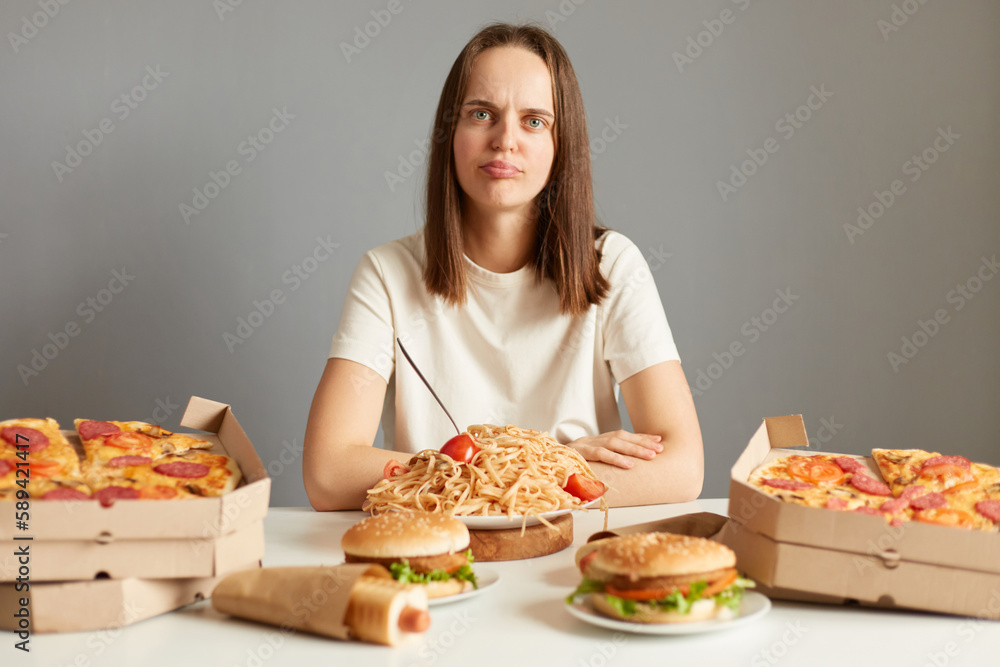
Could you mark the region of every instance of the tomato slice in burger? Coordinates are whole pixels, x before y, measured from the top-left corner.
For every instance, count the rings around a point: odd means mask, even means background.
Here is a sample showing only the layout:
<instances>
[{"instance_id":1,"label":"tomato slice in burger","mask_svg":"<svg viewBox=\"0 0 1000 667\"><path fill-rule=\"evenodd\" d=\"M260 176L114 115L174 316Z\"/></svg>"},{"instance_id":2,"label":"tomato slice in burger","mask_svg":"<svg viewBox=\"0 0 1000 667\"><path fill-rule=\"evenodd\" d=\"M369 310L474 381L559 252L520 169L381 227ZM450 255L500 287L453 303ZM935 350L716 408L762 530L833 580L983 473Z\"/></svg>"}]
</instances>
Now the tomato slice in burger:
<instances>
[{"instance_id":1,"label":"tomato slice in burger","mask_svg":"<svg viewBox=\"0 0 1000 667\"><path fill-rule=\"evenodd\" d=\"M828 484L836 484L841 482L845 474L843 470L833 462L817 457L802 457L796 459L789 464L788 471L791 476L801 481L817 484L823 483Z\"/></svg>"},{"instance_id":2,"label":"tomato slice in burger","mask_svg":"<svg viewBox=\"0 0 1000 667\"><path fill-rule=\"evenodd\" d=\"M711 597L720 593L736 581L738 574L735 569L731 569L720 578L706 588L702 593L702 597Z\"/></svg>"},{"instance_id":3,"label":"tomato slice in burger","mask_svg":"<svg viewBox=\"0 0 1000 667\"><path fill-rule=\"evenodd\" d=\"M582 501L587 502L598 499L605 494L607 488L605 484L599 480L591 479L582 476L576 473L572 473L567 480L564 490Z\"/></svg>"},{"instance_id":4,"label":"tomato slice in burger","mask_svg":"<svg viewBox=\"0 0 1000 667\"><path fill-rule=\"evenodd\" d=\"M448 440L440 451L457 462L469 463L480 450L471 436L466 433L462 433Z\"/></svg>"},{"instance_id":5,"label":"tomato slice in burger","mask_svg":"<svg viewBox=\"0 0 1000 667\"><path fill-rule=\"evenodd\" d=\"M410 471L410 469L395 459L390 459L385 465L383 471L383 475L386 480L406 473Z\"/></svg>"},{"instance_id":6,"label":"tomato slice in burger","mask_svg":"<svg viewBox=\"0 0 1000 667\"><path fill-rule=\"evenodd\" d=\"M974 523L972 517L967 513L963 511L946 507L923 510L916 513L914 518L922 522L970 529L974 527Z\"/></svg>"}]
</instances>

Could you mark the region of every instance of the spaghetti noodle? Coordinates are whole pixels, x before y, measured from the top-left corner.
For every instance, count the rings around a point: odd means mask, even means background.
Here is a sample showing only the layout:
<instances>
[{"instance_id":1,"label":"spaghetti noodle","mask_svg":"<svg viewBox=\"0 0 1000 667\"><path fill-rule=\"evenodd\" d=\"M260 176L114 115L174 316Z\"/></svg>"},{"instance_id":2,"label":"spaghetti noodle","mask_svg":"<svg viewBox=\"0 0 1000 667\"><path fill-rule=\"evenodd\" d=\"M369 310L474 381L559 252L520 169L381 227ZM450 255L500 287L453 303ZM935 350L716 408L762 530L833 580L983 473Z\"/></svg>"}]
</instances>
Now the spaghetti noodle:
<instances>
[{"instance_id":1,"label":"spaghetti noodle","mask_svg":"<svg viewBox=\"0 0 1000 667\"><path fill-rule=\"evenodd\" d=\"M540 522L552 527L542 514L550 511L583 508L583 501L564 490L571 473L593 480L598 479L588 464L576 450L558 443L545 433L513 426L475 425L467 429L480 449L468 464L457 462L435 450L423 450L410 459L407 471L382 480L368 492L368 508L374 513L396 510L419 510L441 512L451 516L506 516L510 518L537 515ZM608 509L603 496L600 501L602 510Z\"/></svg>"}]
</instances>

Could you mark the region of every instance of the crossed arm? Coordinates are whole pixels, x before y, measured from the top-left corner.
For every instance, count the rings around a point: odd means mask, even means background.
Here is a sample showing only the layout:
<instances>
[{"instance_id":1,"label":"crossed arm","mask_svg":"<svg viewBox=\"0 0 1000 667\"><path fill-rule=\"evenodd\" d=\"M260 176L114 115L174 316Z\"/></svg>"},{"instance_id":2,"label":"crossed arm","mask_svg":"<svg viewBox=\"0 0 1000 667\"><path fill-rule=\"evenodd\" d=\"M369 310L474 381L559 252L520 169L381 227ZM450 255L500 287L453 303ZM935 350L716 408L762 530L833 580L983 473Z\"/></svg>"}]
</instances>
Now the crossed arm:
<instances>
[{"instance_id":1,"label":"crossed arm","mask_svg":"<svg viewBox=\"0 0 1000 667\"><path fill-rule=\"evenodd\" d=\"M690 501L700 495L703 479L703 449L701 435L691 393L679 362L673 361L654 365L621 382L621 391L636 433L617 431L584 438L569 444L589 460L597 475L609 485L608 503L618 506ZM329 359L313 399L304 439L303 477L310 503L317 511L360 509L368 489L380 480L386 463L400 454L373 447L387 387L386 381L374 371L353 361L335 358Z\"/></svg>"}]
</instances>

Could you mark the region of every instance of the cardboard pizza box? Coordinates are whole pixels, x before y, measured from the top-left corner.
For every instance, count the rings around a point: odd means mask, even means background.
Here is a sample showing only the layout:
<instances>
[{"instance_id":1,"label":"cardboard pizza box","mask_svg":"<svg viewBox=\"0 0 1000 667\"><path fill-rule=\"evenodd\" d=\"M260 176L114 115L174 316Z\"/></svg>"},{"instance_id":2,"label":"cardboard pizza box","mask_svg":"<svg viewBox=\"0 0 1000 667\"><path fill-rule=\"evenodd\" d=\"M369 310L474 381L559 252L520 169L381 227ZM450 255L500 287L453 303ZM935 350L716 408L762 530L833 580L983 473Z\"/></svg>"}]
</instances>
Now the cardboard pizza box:
<instances>
[{"instance_id":1,"label":"cardboard pizza box","mask_svg":"<svg viewBox=\"0 0 1000 667\"><path fill-rule=\"evenodd\" d=\"M16 530L15 502L0 502L0 582L15 581L25 576L32 582L95 579L216 577L248 562L264 558L263 519L268 509L271 479L229 405L192 396L181 422L182 426L209 432L195 435L215 443L213 450L233 457L244 477L237 489L221 497L174 500L118 500L107 508L94 501L30 501L28 531Z\"/></svg>"},{"instance_id":2,"label":"cardboard pizza box","mask_svg":"<svg viewBox=\"0 0 1000 667\"><path fill-rule=\"evenodd\" d=\"M209 598L215 586L223 577L210 577L171 579L150 579L128 578L119 580L101 579L86 581L69 581L31 584L31 594L26 623L28 628L19 627L18 615L25 593L17 591L14 583L0 584L0 630L26 631L33 633L108 631L110 638L120 628L182 607ZM259 560L235 567L232 571L259 567ZM102 641L99 634L94 641Z\"/></svg>"},{"instance_id":3,"label":"cardboard pizza box","mask_svg":"<svg viewBox=\"0 0 1000 667\"><path fill-rule=\"evenodd\" d=\"M736 551L740 568L758 583L758 590L772 598L802 601L930 611L990 619L1000 619L1000 574L901 559L890 564L875 555L868 555L777 541L741 527L731 520L715 538Z\"/></svg>"},{"instance_id":4,"label":"cardboard pizza box","mask_svg":"<svg viewBox=\"0 0 1000 667\"><path fill-rule=\"evenodd\" d=\"M214 538L180 538L125 540L102 542L82 540L23 542L18 546L27 546L32 592L35 582L100 579L213 577L233 571L235 566L263 558L265 546L263 521L259 520L253 524ZM0 554L0 582L17 582L20 570L20 559L14 548Z\"/></svg>"},{"instance_id":5,"label":"cardboard pizza box","mask_svg":"<svg viewBox=\"0 0 1000 667\"><path fill-rule=\"evenodd\" d=\"M861 604L1000 618L1000 534L910 522L894 528L881 517L788 504L746 482L754 468L776 457L801 452L809 443L801 415L765 418L732 468L728 512L730 520L716 538L735 550L741 568L775 597L826 602L857 602ZM869 457L864 463L876 474L877 468Z\"/></svg>"},{"instance_id":6,"label":"cardboard pizza box","mask_svg":"<svg viewBox=\"0 0 1000 667\"><path fill-rule=\"evenodd\" d=\"M31 500L27 530L17 529L16 502L0 502L0 544L6 549L18 538L30 536L33 542L50 541L83 540L106 544L131 539L204 538L217 537L262 520L268 509L271 482L265 467L229 405L192 396L181 421L181 426L208 432L192 434L214 443L213 451L231 456L240 467L244 479L237 489L221 497L170 501L118 500L110 508L93 501L55 501ZM78 437L72 432L66 432L71 442L77 445Z\"/></svg>"}]
</instances>

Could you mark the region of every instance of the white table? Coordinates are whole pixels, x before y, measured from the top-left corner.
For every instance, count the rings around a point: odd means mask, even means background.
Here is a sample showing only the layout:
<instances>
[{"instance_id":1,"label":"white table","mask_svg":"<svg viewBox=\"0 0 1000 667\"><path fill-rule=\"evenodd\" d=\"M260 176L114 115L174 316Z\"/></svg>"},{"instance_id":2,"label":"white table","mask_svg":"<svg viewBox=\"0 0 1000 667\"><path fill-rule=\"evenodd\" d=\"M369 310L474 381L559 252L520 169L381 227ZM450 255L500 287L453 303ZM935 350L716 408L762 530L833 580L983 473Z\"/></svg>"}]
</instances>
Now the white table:
<instances>
[{"instance_id":1,"label":"white table","mask_svg":"<svg viewBox=\"0 0 1000 667\"><path fill-rule=\"evenodd\" d=\"M592 626L574 618L565 610L564 599L580 580L573 561L573 550L603 526L601 512L577 515L574 548L533 560L479 564L500 574L501 581L478 596L432 609L432 626L420 642L399 648L343 642L307 635L283 634L276 628L228 618L215 612L207 601L115 631L32 636L30 655L13 649L12 634L1 632L0 665L79 665L142 667L188 665L260 667L286 665L425 667L431 665L478 667L489 665L543 665L579 667L676 665L682 667L709 665L792 666L861 665L931 667L956 666L980 667L1000 664L1000 623L929 614L777 602L767 616L745 626L720 633L662 637L622 634ZM272 508L265 522L267 549L264 566L332 564L343 562L339 544L342 533L364 515L359 512L317 513L307 508ZM726 500L700 500L692 503L611 510L611 528L697 511L726 512Z\"/></svg>"}]
</instances>

